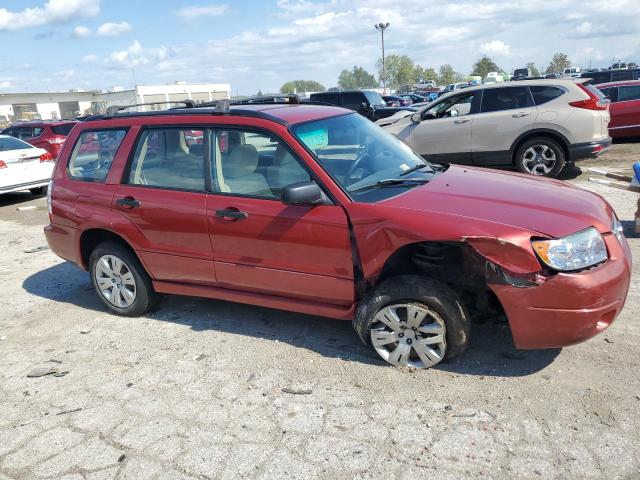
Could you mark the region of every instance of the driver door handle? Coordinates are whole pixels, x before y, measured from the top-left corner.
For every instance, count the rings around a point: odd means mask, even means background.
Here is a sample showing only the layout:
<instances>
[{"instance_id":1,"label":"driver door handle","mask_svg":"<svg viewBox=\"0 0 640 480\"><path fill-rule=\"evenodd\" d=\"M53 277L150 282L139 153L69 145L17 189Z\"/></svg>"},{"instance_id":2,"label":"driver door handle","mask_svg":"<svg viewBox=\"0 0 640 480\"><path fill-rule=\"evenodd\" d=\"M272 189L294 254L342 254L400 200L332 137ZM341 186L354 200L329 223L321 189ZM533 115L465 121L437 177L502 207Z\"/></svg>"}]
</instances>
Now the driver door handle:
<instances>
[{"instance_id":1,"label":"driver door handle","mask_svg":"<svg viewBox=\"0 0 640 480\"><path fill-rule=\"evenodd\" d=\"M215 212L216 217L231 219L237 221L243 220L248 218L248 213L234 209L220 209Z\"/></svg>"},{"instance_id":2,"label":"driver door handle","mask_svg":"<svg viewBox=\"0 0 640 480\"><path fill-rule=\"evenodd\" d=\"M455 124L462 124L466 123L470 121L469 119L459 119L454 121Z\"/></svg>"},{"instance_id":3,"label":"driver door handle","mask_svg":"<svg viewBox=\"0 0 640 480\"><path fill-rule=\"evenodd\" d=\"M129 196L128 197L120 198L116 200L116 204L127 209L131 209L136 208L140 206L140 202L134 198Z\"/></svg>"},{"instance_id":4,"label":"driver door handle","mask_svg":"<svg viewBox=\"0 0 640 480\"><path fill-rule=\"evenodd\" d=\"M529 115L529 113L524 113L520 112L512 115L512 118L521 118Z\"/></svg>"}]
</instances>

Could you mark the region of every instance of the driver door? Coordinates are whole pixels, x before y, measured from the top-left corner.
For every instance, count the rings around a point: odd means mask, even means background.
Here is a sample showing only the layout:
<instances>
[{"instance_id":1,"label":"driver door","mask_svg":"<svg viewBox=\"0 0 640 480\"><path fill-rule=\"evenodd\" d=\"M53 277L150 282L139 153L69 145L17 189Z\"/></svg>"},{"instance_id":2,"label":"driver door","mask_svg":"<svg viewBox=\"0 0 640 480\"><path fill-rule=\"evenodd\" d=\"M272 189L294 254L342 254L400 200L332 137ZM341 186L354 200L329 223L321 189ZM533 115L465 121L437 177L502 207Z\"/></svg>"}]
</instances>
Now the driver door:
<instances>
[{"instance_id":1,"label":"driver door","mask_svg":"<svg viewBox=\"0 0 640 480\"><path fill-rule=\"evenodd\" d=\"M479 90L460 94L444 99L429 110L424 112L422 121L414 126L413 130L409 136L408 141L413 150L429 161L440 162L449 162L461 164L472 164L472 127L474 115L478 110L481 95Z\"/></svg>"}]
</instances>

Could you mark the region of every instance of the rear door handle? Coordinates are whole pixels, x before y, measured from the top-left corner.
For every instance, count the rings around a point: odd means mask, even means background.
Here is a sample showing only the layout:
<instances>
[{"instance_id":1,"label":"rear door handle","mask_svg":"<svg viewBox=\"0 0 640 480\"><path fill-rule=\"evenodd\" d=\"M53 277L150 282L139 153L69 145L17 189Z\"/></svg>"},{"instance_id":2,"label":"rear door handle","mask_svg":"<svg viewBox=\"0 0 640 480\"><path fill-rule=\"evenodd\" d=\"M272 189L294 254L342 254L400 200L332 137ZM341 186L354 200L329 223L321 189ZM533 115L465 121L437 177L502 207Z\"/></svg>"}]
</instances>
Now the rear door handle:
<instances>
[{"instance_id":1,"label":"rear door handle","mask_svg":"<svg viewBox=\"0 0 640 480\"><path fill-rule=\"evenodd\" d=\"M469 119L459 119L454 121L455 124L462 124L466 123L470 121Z\"/></svg>"},{"instance_id":2,"label":"rear door handle","mask_svg":"<svg viewBox=\"0 0 640 480\"><path fill-rule=\"evenodd\" d=\"M512 115L512 118L520 118L530 115L527 113L517 113Z\"/></svg>"},{"instance_id":3,"label":"rear door handle","mask_svg":"<svg viewBox=\"0 0 640 480\"><path fill-rule=\"evenodd\" d=\"M215 212L216 217L232 219L238 221L248 218L248 214L246 212L240 211L236 209L220 209Z\"/></svg>"},{"instance_id":4,"label":"rear door handle","mask_svg":"<svg viewBox=\"0 0 640 480\"><path fill-rule=\"evenodd\" d=\"M120 198L116 200L116 204L125 208L130 209L136 208L140 206L141 205L139 201L132 197L123 197L125 198Z\"/></svg>"}]
</instances>

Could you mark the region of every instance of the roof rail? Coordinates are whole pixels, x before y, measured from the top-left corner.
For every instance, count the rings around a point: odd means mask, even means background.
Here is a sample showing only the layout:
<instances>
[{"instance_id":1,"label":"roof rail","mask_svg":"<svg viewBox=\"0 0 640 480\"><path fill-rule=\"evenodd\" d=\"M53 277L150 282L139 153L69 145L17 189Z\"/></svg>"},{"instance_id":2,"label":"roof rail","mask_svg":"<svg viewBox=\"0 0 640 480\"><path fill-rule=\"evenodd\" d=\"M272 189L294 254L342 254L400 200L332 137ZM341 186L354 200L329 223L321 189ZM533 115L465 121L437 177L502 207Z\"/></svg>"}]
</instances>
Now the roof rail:
<instances>
[{"instance_id":1,"label":"roof rail","mask_svg":"<svg viewBox=\"0 0 640 480\"><path fill-rule=\"evenodd\" d=\"M185 108L194 108L196 105L193 100L188 99L186 100L173 101L151 102L144 103L125 105L121 106L117 105L110 106L107 108L105 117L112 117L118 114L120 111L135 107L154 105L179 104L184 104Z\"/></svg>"},{"instance_id":2,"label":"roof rail","mask_svg":"<svg viewBox=\"0 0 640 480\"><path fill-rule=\"evenodd\" d=\"M301 103L299 95L293 94L275 94L277 95L255 96L250 97L243 99L235 100L231 101L231 105L258 104L268 104L272 103L287 104L297 104Z\"/></svg>"}]
</instances>

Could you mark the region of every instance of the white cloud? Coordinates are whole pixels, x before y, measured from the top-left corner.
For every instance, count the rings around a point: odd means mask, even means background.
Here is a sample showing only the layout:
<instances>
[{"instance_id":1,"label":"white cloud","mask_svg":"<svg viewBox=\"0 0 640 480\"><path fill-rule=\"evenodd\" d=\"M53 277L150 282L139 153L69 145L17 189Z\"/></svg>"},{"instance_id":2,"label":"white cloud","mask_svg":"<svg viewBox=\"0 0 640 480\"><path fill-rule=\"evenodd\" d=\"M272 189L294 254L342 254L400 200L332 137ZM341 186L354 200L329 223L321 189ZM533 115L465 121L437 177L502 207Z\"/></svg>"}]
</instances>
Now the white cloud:
<instances>
[{"instance_id":1,"label":"white cloud","mask_svg":"<svg viewBox=\"0 0 640 480\"><path fill-rule=\"evenodd\" d=\"M96 16L99 12L100 8L100 0L49 0L41 7L32 7L19 11L11 11L5 8L0 8L0 31L13 31L33 27L67 22L77 18L90 17Z\"/></svg>"},{"instance_id":2,"label":"white cloud","mask_svg":"<svg viewBox=\"0 0 640 480\"><path fill-rule=\"evenodd\" d=\"M0 89L6 89L11 87L12 85L12 83L11 82L7 80L2 80L4 81L0 81Z\"/></svg>"},{"instance_id":3,"label":"white cloud","mask_svg":"<svg viewBox=\"0 0 640 480\"><path fill-rule=\"evenodd\" d=\"M97 33L99 36L108 37L113 37L118 36L124 33L130 32L132 30L132 26L126 21L123 21L118 23L110 22L104 23L98 28Z\"/></svg>"},{"instance_id":4,"label":"white cloud","mask_svg":"<svg viewBox=\"0 0 640 480\"><path fill-rule=\"evenodd\" d=\"M97 55L93 54L87 54L82 58L83 62L88 63L92 63L97 61L98 59Z\"/></svg>"},{"instance_id":5,"label":"white cloud","mask_svg":"<svg viewBox=\"0 0 640 480\"><path fill-rule=\"evenodd\" d=\"M492 55L500 57L503 56L509 56L511 53L511 47L503 42L499 40L492 40L492 41L484 43L480 45L480 51L487 55Z\"/></svg>"},{"instance_id":6,"label":"white cloud","mask_svg":"<svg viewBox=\"0 0 640 480\"><path fill-rule=\"evenodd\" d=\"M181 18L190 20L195 19L202 17L221 16L228 12L229 6L225 4L220 5L198 6L190 6L182 8L176 11L175 14Z\"/></svg>"},{"instance_id":7,"label":"white cloud","mask_svg":"<svg viewBox=\"0 0 640 480\"><path fill-rule=\"evenodd\" d=\"M91 29L87 27L83 26L77 26L73 29L72 36L72 37L77 38L85 38L91 35L92 33Z\"/></svg>"},{"instance_id":8,"label":"white cloud","mask_svg":"<svg viewBox=\"0 0 640 480\"><path fill-rule=\"evenodd\" d=\"M136 40L125 50L112 52L107 59L107 63L113 66L120 67L130 67L147 66L152 64L157 67L170 55L170 50L164 46L157 48L144 48L138 40Z\"/></svg>"}]
</instances>

